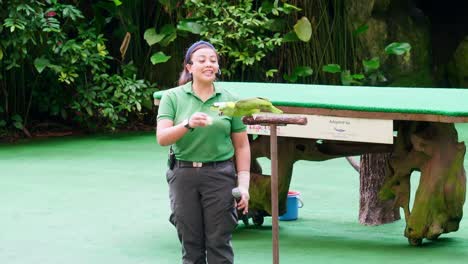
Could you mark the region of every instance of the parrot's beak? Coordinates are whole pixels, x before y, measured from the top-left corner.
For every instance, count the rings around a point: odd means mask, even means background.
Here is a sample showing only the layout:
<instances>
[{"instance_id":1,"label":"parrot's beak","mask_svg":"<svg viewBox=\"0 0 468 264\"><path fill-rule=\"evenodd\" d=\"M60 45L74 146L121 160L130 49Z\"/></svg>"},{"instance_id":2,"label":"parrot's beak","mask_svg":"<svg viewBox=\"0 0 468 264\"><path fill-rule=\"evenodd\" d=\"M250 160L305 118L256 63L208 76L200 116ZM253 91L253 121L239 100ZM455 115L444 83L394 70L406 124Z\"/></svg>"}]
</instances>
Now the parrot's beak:
<instances>
[{"instance_id":1,"label":"parrot's beak","mask_svg":"<svg viewBox=\"0 0 468 264\"><path fill-rule=\"evenodd\" d=\"M219 106L216 105L216 103L214 103L213 106L210 107L210 110L218 112L218 115L221 116L223 115L222 111L220 110Z\"/></svg>"},{"instance_id":2,"label":"parrot's beak","mask_svg":"<svg viewBox=\"0 0 468 264\"><path fill-rule=\"evenodd\" d=\"M226 106L226 102L215 102L214 104L213 102L213 107L217 107L217 108Z\"/></svg>"},{"instance_id":3,"label":"parrot's beak","mask_svg":"<svg viewBox=\"0 0 468 264\"><path fill-rule=\"evenodd\" d=\"M220 108L225 106L227 104L224 102L216 102L212 104L211 109L218 112L218 115L221 116L223 115L223 113L220 109Z\"/></svg>"}]
</instances>

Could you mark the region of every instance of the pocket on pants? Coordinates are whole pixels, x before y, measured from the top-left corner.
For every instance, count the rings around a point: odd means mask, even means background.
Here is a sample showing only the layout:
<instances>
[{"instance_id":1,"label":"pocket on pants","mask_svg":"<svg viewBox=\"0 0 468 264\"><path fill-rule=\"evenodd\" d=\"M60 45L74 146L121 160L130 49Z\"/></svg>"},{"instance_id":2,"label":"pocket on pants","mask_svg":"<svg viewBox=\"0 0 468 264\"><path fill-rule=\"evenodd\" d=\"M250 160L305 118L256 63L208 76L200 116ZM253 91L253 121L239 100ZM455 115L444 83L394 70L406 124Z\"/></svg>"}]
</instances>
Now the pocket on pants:
<instances>
[{"instance_id":1,"label":"pocket on pants","mask_svg":"<svg viewBox=\"0 0 468 264\"><path fill-rule=\"evenodd\" d=\"M172 183L175 181L176 175L175 170L176 172L176 168L172 169L171 171L171 169L167 170L166 175L166 179L167 183L171 184Z\"/></svg>"},{"instance_id":2,"label":"pocket on pants","mask_svg":"<svg viewBox=\"0 0 468 264\"><path fill-rule=\"evenodd\" d=\"M237 227L238 223L238 219L237 210L236 211L235 207L232 207L225 215L226 218L225 221L227 227L227 231L230 232L231 232Z\"/></svg>"},{"instance_id":3,"label":"pocket on pants","mask_svg":"<svg viewBox=\"0 0 468 264\"><path fill-rule=\"evenodd\" d=\"M235 167L233 162L226 162L221 169L221 172L227 177L233 180L236 180L237 178Z\"/></svg>"}]
</instances>

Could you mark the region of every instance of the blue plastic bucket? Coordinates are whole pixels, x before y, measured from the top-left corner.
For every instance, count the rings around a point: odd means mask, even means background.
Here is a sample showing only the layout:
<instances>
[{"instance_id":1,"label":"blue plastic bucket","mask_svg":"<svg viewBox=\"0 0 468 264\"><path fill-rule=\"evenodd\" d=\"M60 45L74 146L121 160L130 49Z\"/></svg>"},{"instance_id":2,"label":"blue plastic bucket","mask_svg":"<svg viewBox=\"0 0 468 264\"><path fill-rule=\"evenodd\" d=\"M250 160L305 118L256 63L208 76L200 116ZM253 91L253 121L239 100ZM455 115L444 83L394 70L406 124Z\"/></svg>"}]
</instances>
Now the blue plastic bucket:
<instances>
[{"instance_id":1,"label":"blue plastic bucket","mask_svg":"<svg viewBox=\"0 0 468 264\"><path fill-rule=\"evenodd\" d=\"M296 191L290 191L288 192L286 213L280 216L279 215L279 220L284 221L289 221L296 220L298 217L298 209L303 207L303 203L301 199L300 201L299 195L300 197L300 193Z\"/></svg>"}]
</instances>

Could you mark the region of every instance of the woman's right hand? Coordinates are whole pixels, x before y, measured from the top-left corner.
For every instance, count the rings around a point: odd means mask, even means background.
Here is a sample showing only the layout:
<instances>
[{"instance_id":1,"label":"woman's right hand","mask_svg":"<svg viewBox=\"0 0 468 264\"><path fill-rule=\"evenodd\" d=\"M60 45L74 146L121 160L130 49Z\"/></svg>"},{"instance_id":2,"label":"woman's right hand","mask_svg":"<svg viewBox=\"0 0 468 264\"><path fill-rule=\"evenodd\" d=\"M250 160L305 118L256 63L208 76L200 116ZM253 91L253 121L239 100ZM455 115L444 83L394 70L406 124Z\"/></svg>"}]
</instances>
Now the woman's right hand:
<instances>
[{"instance_id":1,"label":"woman's right hand","mask_svg":"<svg viewBox=\"0 0 468 264\"><path fill-rule=\"evenodd\" d=\"M198 127L204 127L210 125L212 121L212 118L208 115L205 113L201 112L197 112L193 114L192 115L187 122L189 122L189 126L193 128Z\"/></svg>"}]
</instances>

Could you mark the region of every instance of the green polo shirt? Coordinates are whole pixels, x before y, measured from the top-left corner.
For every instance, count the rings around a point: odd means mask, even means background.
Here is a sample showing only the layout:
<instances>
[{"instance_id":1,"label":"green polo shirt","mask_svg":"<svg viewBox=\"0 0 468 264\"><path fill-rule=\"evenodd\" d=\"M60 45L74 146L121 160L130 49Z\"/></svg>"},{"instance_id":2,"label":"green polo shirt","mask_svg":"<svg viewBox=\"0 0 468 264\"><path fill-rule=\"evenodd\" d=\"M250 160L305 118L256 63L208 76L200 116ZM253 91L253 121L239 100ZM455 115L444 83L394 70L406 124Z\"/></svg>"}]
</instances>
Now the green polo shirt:
<instances>
[{"instance_id":1,"label":"green polo shirt","mask_svg":"<svg viewBox=\"0 0 468 264\"><path fill-rule=\"evenodd\" d=\"M210 107L216 102L238 101L238 97L226 90L214 84L214 94L207 101L203 102L192 90L192 83L190 82L184 85L167 90L163 95L160 102L158 111L157 120L169 119L173 121L175 125L179 124L196 112L202 112L207 114L212 117L213 121L211 125L204 127L197 127L192 131L188 132L173 145L174 154L178 160L202 162L219 161L226 160L234 156L234 148L231 139L231 133L246 131L246 127L243 123L240 117L236 117L220 116L217 111L211 110Z\"/></svg>"}]
</instances>

